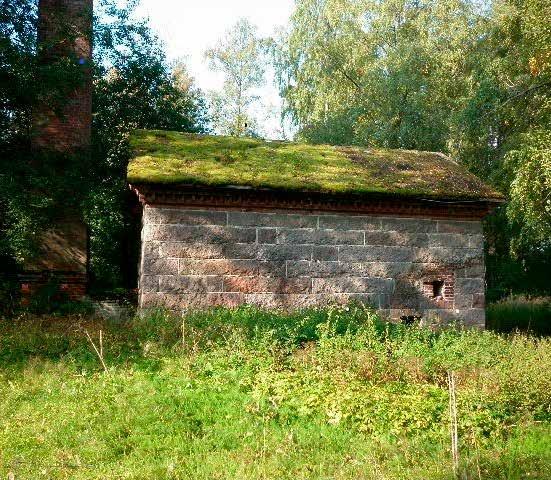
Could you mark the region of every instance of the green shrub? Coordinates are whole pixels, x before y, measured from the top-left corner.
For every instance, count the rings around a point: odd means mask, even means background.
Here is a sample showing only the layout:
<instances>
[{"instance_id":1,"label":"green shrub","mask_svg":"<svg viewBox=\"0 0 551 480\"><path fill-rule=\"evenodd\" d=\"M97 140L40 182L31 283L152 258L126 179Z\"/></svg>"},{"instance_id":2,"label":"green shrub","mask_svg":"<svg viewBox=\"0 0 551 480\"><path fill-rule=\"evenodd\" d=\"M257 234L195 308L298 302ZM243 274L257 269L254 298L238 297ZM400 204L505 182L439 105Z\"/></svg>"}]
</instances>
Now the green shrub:
<instances>
[{"instance_id":1,"label":"green shrub","mask_svg":"<svg viewBox=\"0 0 551 480\"><path fill-rule=\"evenodd\" d=\"M487 306L487 328L499 332L511 332L516 330L525 331L529 331L535 334L544 335L551 335L551 299L543 297L539 298L512 297Z\"/></svg>"},{"instance_id":2,"label":"green shrub","mask_svg":"<svg viewBox=\"0 0 551 480\"><path fill-rule=\"evenodd\" d=\"M60 287L59 282L55 281L51 281L41 286L31 295L28 305L23 308L19 307L18 310L25 310L32 314L39 315L43 315L47 314L52 315L90 315L93 311L93 306L88 300L71 300L67 294Z\"/></svg>"}]
</instances>

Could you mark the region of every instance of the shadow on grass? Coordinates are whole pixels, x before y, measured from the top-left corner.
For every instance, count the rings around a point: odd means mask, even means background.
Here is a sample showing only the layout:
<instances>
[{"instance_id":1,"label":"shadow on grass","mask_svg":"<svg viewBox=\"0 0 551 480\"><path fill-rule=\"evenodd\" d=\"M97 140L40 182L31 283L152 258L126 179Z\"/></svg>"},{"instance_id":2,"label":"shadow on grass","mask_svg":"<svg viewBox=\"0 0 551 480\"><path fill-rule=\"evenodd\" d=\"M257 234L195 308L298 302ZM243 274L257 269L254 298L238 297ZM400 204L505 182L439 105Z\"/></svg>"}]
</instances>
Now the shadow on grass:
<instances>
[{"instance_id":1,"label":"shadow on grass","mask_svg":"<svg viewBox=\"0 0 551 480\"><path fill-rule=\"evenodd\" d=\"M226 342L229 337L237 335L246 342L254 343L263 340L291 349L319 339L319 324L330 324L334 334L354 333L363 325L371 321L375 330L382 333L385 328L371 310L361 306L350 305L316 309L309 309L292 313L283 313L244 306L234 309L216 308L204 311L189 313L182 318L163 310L151 310L126 322L112 322L101 318L77 315L69 316L35 316L27 315L12 319L0 319L0 370L21 370L30 359L46 359L54 362L63 360L74 364L77 369L96 370L100 363L92 342L100 350L100 331L102 339L105 363L111 367L132 364L135 369L157 371L162 363L162 354L177 351L182 346L182 334L189 342L188 349L203 350ZM153 344L159 355L151 354Z\"/></svg>"},{"instance_id":2,"label":"shadow on grass","mask_svg":"<svg viewBox=\"0 0 551 480\"><path fill-rule=\"evenodd\" d=\"M29 361L39 359L55 362L64 361L71 363L78 369L93 371L101 367L98 357L86 334L87 332L99 350L99 338L101 330L105 363L111 366L132 363L138 368L152 370L158 368L158 360L146 357L140 338L133 335L132 324L115 324L100 318L77 316L36 316L26 315L15 319L0 319L0 371L16 371L25 368Z\"/></svg>"}]
</instances>

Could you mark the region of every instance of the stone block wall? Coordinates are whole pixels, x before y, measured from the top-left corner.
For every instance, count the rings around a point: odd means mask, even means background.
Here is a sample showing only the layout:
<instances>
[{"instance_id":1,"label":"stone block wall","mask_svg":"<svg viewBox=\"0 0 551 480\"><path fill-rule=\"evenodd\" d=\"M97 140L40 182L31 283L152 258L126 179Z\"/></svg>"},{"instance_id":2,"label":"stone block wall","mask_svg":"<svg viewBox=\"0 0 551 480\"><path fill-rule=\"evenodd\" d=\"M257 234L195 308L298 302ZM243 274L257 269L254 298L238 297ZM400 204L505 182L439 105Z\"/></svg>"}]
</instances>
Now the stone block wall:
<instances>
[{"instance_id":1,"label":"stone block wall","mask_svg":"<svg viewBox=\"0 0 551 480\"><path fill-rule=\"evenodd\" d=\"M467 325L484 326L484 282L483 235L480 221L350 215L345 214L265 212L161 207L146 205L144 209L139 289L141 307L165 306L176 311L217 305L234 306L245 303L271 308L291 309L336 302L360 301L371 304L392 318L410 315L421 315L427 319L458 319Z\"/></svg>"}]
</instances>

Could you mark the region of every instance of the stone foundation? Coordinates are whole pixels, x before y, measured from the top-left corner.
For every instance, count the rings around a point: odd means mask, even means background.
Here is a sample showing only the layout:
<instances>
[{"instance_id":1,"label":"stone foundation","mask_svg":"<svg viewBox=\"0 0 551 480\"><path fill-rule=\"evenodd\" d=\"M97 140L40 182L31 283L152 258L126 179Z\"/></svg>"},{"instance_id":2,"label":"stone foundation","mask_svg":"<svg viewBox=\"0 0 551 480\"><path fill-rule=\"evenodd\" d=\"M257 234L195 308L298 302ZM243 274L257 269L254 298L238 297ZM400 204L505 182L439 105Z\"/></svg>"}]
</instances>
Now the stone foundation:
<instances>
[{"instance_id":1,"label":"stone foundation","mask_svg":"<svg viewBox=\"0 0 551 480\"><path fill-rule=\"evenodd\" d=\"M395 320L403 316L419 315L426 319L457 319L470 326L484 326L484 267L482 226L480 221L311 213L275 213L146 205L144 209L140 274L140 306L144 308L162 306L177 311L221 305L255 304L262 307L292 309L336 302L361 301L372 305Z\"/></svg>"}]
</instances>

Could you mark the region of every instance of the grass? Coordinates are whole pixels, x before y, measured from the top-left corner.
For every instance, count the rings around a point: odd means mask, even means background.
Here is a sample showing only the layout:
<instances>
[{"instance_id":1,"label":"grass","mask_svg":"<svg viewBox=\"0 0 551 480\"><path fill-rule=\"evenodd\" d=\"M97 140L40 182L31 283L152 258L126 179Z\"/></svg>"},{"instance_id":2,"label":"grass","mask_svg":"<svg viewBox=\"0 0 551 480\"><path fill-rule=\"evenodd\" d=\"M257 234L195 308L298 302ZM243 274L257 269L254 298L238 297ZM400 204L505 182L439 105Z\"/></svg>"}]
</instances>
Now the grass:
<instances>
[{"instance_id":1,"label":"grass","mask_svg":"<svg viewBox=\"0 0 551 480\"><path fill-rule=\"evenodd\" d=\"M487 326L492 330L499 332L510 332L514 330L527 331L540 335L551 335L551 299L546 297L538 298L529 298L518 296L513 297L488 305L487 312Z\"/></svg>"},{"instance_id":2,"label":"grass","mask_svg":"<svg viewBox=\"0 0 551 480\"><path fill-rule=\"evenodd\" d=\"M385 326L368 310L353 306L304 311L288 315L245 308L189 314L183 321L158 311L119 326L83 317L23 318L0 322L0 479L12 472L16 479L109 479L452 479L446 373L453 369L457 378L461 471L465 479L548 479L551 462L551 341L522 335L503 336L494 333L450 330L436 333L414 327ZM102 330L106 374L85 333L99 346L99 332Z\"/></svg>"},{"instance_id":3,"label":"grass","mask_svg":"<svg viewBox=\"0 0 551 480\"><path fill-rule=\"evenodd\" d=\"M455 199L502 199L501 195L493 190L461 166L439 153L401 150L365 149L354 147L336 147L325 145L309 145L278 141L267 142L255 139L187 134L175 132L138 130L131 135L129 142L134 155L128 167L127 180L133 184L189 184L209 186L243 186L295 191L308 191L351 194L386 193L403 196L420 196Z\"/></svg>"}]
</instances>

